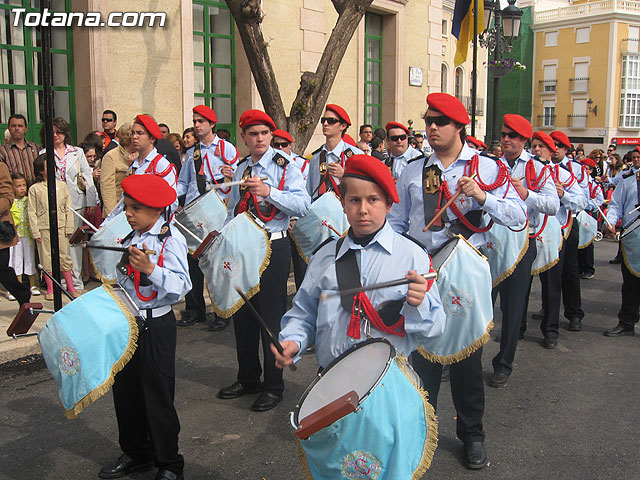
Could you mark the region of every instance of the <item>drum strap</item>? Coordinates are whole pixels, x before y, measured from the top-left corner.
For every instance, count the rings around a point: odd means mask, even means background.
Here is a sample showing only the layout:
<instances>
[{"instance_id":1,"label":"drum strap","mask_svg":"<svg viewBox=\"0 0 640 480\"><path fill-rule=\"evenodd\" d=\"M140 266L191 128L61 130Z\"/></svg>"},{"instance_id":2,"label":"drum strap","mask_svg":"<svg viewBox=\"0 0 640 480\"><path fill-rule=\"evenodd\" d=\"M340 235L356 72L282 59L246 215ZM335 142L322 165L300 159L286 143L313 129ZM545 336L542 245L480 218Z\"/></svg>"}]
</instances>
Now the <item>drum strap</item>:
<instances>
[{"instance_id":1,"label":"drum strap","mask_svg":"<svg viewBox=\"0 0 640 480\"><path fill-rule=\"evenodd\" d=\"M640 170L635 173L636 178L637 194L637 203L636 207L639 206L640 206Z\"/></svg>"},{"instance_id":2,"label":"drum strap","mask_svg":"<svg viewBox=\"0 0 640 480\"><path fill-rule=\"evenodd\" d=\"M258 201L256 196L252 194L248 188L243 185L239 187L241 199L236 206L236 215L248 211L256 215L262 222L266 223L274 219L279 211L277 207L265 201ZM285 182L286 170L288 166L288 161L284 160L283 167L283 172L278 186L278 190L283 190ZM251 177L252 169L250 163L246 168L243 174L243 181ZM279 158L282 159L281 155Z\"/></svg>"},{"instance_id":3,"label":"drum strap","mask_svg":"<svg viewBox=\"0 0 640 480\"><path fill-rule=\"evenodd\" d=\"M160 173L157 169L157 165L160 159L164 157L159 153L151 162L145 171L146 174L152 174L157 176L164 177L174 170L174 175L176 169L175 165L170 162L167 168ZM176 173L173 185L170 183L173 188L177 182L177 175Z\"/></svg>"},{"instance_id":4,"label":"drum strap","mask_svg":"<svg viewBox=\"0 0 640 480\"><path fill-rule=\"evenodd\" d=\"M329 191L334 191L340 199L340 196L337 185L335 181L332 176L328 174L327 157L326 152L323 148L320 153L319 166L319 170L321 174L320 182L316 190L318 191L318 195L321 196Z\"/></svg>"},{"instance_id":5,"label":"drum strap","mask_svg":"<svg viewBox=\"0 0 640 480\"><path fill-rule=\"evenodd\" d=\"M194 169L196 173L196 182L198 190L201 196L206 192L206 179L204 175L203 165L203 161L201 155L201 147L199 141L194 148Z\"/></svg>"},{"instance_id":6,"label":"drum strap","mask_svg":"<svg viewBox=\"0 0 640 480\"><path fill-rule=\"evenodd\" d=\"M425 225L428 224L439 210L443 202L441 184L442 186L441 171L437 165L428 166L428 158L424 163L422 171L423 209L424 208ZM440 231L443 227L441 216L430 228L431 231Z\"/></svg>"},{"instance_id":7,"label":"drum strap","mask_svg":"<svg viewBox=\"0 0 640 480\"><path fill-rule=\"evenodd\" d=\"M351 314L350 320L347 332L348 336L357 339L361 338L360 326L362 318L368 321L378 330L391 335L405 336L404 319L400 312L404 304L404 300L397 300L388 302L377 312L364 291L357 294L341 296L342 307ZM349 249L343 256L335 259L335 267L339 290L361 287L360 272L357 262L355 250ZM344 240L344 236L338 240L336 246L336 256Z\"/></svg>"}]
</instances>

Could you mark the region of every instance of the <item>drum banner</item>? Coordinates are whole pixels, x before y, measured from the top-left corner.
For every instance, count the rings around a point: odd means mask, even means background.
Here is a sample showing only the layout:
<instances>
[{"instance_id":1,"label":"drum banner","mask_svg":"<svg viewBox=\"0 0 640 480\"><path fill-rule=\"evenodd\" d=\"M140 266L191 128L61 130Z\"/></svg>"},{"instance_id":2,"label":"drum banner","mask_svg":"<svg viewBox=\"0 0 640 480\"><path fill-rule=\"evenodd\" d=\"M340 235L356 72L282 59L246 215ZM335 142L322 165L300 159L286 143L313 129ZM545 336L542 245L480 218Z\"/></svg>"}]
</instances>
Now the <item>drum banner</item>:
<instances>
[{"instance_id":1,"label":"drum banner","mask_svg":"<svg viewBox=\"0 0 640 480\"><path fill-rule=\"evenodd\" d=\"M485 243L479 248L487 258L491 271L492 285L494 288L513 273L515 269L526 253L529 245L529 230L527 221L524 227L518 227L514 229L495 223L485 234Z\"/></svg>"},{"instance_id":2,"label":"drum banner","mask_svg":"<svg viewBox=\"0 0 640 480\"><path fill-rule=\"evenodd\" d=\"M445 365L459 362L466 358L488 342L490 338L490 331L493 327L493 312L491 272L487 259L463 237L459 235L456 247L439 267L437 283L447 319L445 330L439 337L419 339L418 350L427 360Z\"/></svg>"},{"instance_id":3,"label":"drum banner","mask_svg":"<svg viewBox=\"0 0 640 480\"><path fill-rule=\"evenodd\" d=\"M74 418L86 407L108 392L114 382L115 375L123 369L135 352L138 336L138 329L135 318L119 298L115 297L109 284L88 292L66 305L49 319L38 336L43 355L48 368L58 386L59 400L67 418Z\"/></svg>"},{"instance_id":4,"label":"drum banner","mask_svg":"<svg viewBox=\"0 0 640 480\"><path fill-rule=\"evenodd\" d=\"M339 199L334 192L327 192L313 202L307 214L303 217L297 220L291 231L291 235L295 243L301 257L308 263L310 258L317 247L321 245L327 238L338 238L338 231L341 237L345 235L349 227L348 222Z\"/></svg>"},{"instance_id":5,"label":"drum banner","mask_svg":"<svg viewBox=\"0 0 640 480\"><path fill-rule=\"evenodd\" d=\"M598 231L598 226L597 221L595 218L585 211L581 211L576 217L576 221L578 221L579 227L579 236L578 249L583 249L589 246L594 240Z\"/></svg>"},{"instance_id":6,"label":"drum banner","mask_svg":"<svg viewBox=\"0 0 640 480\"><path fill-rule=\"evenodd\" d=\"M433 408L428 401L428 394L416 384L414 377L406 372L407 359L403 357L395 357L380 383L359 405L358 409L315 433L305 440L298 439L298 455L302 468L302 478L320 480L353 479L371 480L421 479L431 464L437 444L437 422Z\"/></svg>"},{"instance_id":7,"label":"drum banner","mask_svg":"<svg viewBox=\"0 0 640 480\"><path fill-rule=\"evenodd\" d=\"M244 302L235 289L237 285L249 299L260 290L260 277L269 264L271 255L271 247L268 233L264 230L245 212L237 216L223 228L206 252L199 259L199 265L207 281L207 286L213 309L217 315L223 318L228 318L243 306Z\"/></svg>"},{"instance_id":8,"label":"drum banner","mask_svg":"<svg viewBox=\"0 0 640 480\"><path fill-rule=\"evenodd\" d=\"M559 253L563 247L564 239L560 224L555 216L548 216L545 227L543 232L530 240L536 242L537 254L532 266L531 275L535 276L548 270L557 264L559 260Z\"/></svg>"},{"instance_id":9,"label":"drum banner","mask_svg":"<svg viewBox=\"0 0 640 480\"><path fill-rule=\"evenodd\" d=\"M623 260L626 266L633 275L640 278L640 228L637 228L624 237L621 242L622 246L622 252Z\"/></svg>"},{"instance_id":10,"label":"drum banner","mask_svg":"<svg viewBox=\"0 0 640 480\"><path fill-rule=\"evenodd\" d=\"M89 245L106 246L121 246L120 241L132 231L131 227L126 219L125 212L121 212L110 220L108 223L102 225L98 231L90 238ZM121 252L93 249L87 249L89 252L89 259L96 272L96 276L102 283L111 284L115 283L117 279L116 272L116 267L122 256Z\"/></svg>"},{"instance_id":11,"label":"drum banner","mask_svg":"<svg viewBox=\"0 0 640 480\"><path fill-rule=\"evenodd\" d=\"M568 239L572 228L574 223L574 219L573 214L569 220L568 219L567 226L563 228L562 227L563 237L564 235L564 240Z\"/></svg>"},{"instance_id":12,"label":"drum banner","mask_svg":"<svg viewBox=\"0 0 640 480\"><path fill-rule=\"evenodd\" d=\"M203 240L210 232L221 230L227 217L227 209L225 204L215 190L211 190L194 200L185 206L183 210L177 213L175 217L178 222L188 230ZM190 253L193 253L200 244L192 236L184 232L180 225L175 225L185 237Z\"/></svg>"}]
</instances>

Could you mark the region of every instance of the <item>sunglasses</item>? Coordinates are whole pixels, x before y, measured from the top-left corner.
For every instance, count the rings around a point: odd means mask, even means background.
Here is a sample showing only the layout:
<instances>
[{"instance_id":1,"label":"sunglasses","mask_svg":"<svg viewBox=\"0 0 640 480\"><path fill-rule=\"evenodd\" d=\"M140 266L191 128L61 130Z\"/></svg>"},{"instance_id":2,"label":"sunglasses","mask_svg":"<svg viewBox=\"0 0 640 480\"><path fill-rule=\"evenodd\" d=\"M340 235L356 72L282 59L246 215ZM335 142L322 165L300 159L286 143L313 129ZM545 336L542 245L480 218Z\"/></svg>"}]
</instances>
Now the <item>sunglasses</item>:
<instances>
[{"instance_id":1,"label":"sunglasses","mask_svg":"<svg viewBox=\"0 0 640 480\"><path fill-rule=\"evenodd\" d=\"M273 145L277 148L284 148L290 145L290 143L288 142L274 142Z\"/></svg>"},{"instance_id":2,"label":"sunglasses","mask_svg":"<svg viewBox=\"0 0 640 480\"><path fill-rule=\"evenodd\" d=\"M106 118L102 118L101 121L104 122L113 122L114 120L115 119Z\"/></svg>"},{"instance_id":3,"label":"sunglasses","mask_svg":"<svg viewBox=\"0 0 640 480\"><path fill-rule=\"evenodd\" d=\"M402 134L400 135L393 135L388 137L391 141L395 142L399 141L403 141L408 138L406 134Z\"/></svg>"},{"instance_id":4,"label":"sunglasses","mask_svg":"<svg viewBox=\"0 0 640 480\"><path fill-rule=\"evenodd\" d=\"M442 127L450 124L452 121L449 117L445 116L426 116L425 118L424 116L425 125L428 127L434 124L439 127Z\"/></svg>"},{"instance_id":5,"label":"sunglasses","mask_svg":"<svg viewBox=\"0 0 640 480\"><path fill-rule=\"evenodd\" d=\"M501 138L509 137L511 139L515 139L521 136L516 132L512 131L510 132L500 132Z\"/></svg>"},{"instance_id":6,"label":"sunglasses","mask_svg":"<svg viewBox=\"0 0 640 480\"><path fill-rule=\"evenodd\" d=\"M334 125L340 122L340 120L336 118L330 117L321 117L320 122L322 124L326 123L325 122L330 125Z\"/></svg>"}]
</instances>

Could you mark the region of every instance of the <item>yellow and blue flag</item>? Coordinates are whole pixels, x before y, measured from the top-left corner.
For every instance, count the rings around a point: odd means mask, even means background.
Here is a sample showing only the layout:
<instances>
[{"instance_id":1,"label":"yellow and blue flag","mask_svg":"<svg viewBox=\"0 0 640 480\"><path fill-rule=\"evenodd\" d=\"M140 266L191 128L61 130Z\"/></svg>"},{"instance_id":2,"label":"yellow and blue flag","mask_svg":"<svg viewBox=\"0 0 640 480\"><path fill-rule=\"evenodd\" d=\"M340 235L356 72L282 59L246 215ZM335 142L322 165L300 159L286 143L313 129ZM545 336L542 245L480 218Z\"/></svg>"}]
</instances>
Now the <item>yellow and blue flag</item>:
<instances>
[{"instance_id":1,"label":"yellow and blue flag","mask_svg":"<svg viewBox=\"0 0 640 480\"><path fill-rule=\"evenodd\" d=\"M473 40L474 26L474 1L477 2L478 18L478 31L482 31L484 27L484 0L456 0L452 25L452 33L457 39L457 46L454 59L455 67L465 62L467 57L469 43Z\"/></svg>"}]
</instances>

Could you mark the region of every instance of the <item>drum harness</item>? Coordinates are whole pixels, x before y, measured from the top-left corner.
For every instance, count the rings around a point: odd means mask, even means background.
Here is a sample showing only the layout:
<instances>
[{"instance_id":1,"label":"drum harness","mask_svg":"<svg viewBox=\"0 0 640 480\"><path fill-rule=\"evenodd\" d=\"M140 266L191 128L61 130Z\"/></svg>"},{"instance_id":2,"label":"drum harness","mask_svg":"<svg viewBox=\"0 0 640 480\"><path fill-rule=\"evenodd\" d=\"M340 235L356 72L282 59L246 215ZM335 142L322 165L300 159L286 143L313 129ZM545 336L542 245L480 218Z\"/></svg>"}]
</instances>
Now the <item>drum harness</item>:
<instances>
[{"instance_id":1,"label":"drum harness","mask_svg":"<svg viewBox=\"0 0 640 480\"><path fill-rule=\"evenodd\" d=\"M319 166L319 171L321 175L320 181L316 189L312 192L311 197L317 192L319 197L320 196L329 191L333 191L337 195L339 199L341 198L339 193L338 186L332 176L328 174L327 157L327 151L323 146L320 151ZM347 146L340 155L340 165L344 168L346 160L355 153Z\"/></svg>"},{"instance_id":2,"label":"drum harness","mask_svg":"<svg viewBox=\"0 0 640 480\"><path fill-rule=\"evenodd\" d=\"M214 184L222 183L217 180L212 172L207 154L205 152L204 161L201 155L201 142L199 142L195 145L193 154L194 162L194 169L196 173L196 182L198 190L201 195L206 193L208 184L207 184L204 167L205 162L206 160L207 169ZM230 166L236 162L240 154L236 151L236 155L232 160L228 160L225 155L225 145L224 140L218 137L219 141L216 147L214 155L222 159L224 163ZM227 194L231 191L231 186L226 189L221 188L220 190L223 194Z\"/></svg>"},{"instance_id":3,"label":"drum harness","mask_svg":"<svg viewBox=\"0 0 640 480\"><path fill-rule=\"evenodd\" d=\"M173 184L169 183L173 188L177 183L177 174L175 165L170 162L167 168L160 172L157 169L158 162L163 158L166 158L163 155L159 154L150 162L145 171L145 174L152 174L163 178L167 175L173 170L175 177ZM129 175L135 174L135 173L139 167L134 167L132 166Z\"/></svg>"},{"instance_id":4,"label":"drum harness","mask_svg":"<svg viewBox=\"0 0 640 480\"><path fill-rule=\"evenodd\" d=\"M559 182L563 189L569 188L577 179L574 174L571 168L558 162L552 169L552 172L554 180ZM560 167L564 168L570 175L570 179L564 183L560 180L559 175L559 169ZM571 224L573 213L570 209L567 216L567 221L565 225L560 227L563 231Z\"/></svg>"}]
</instances>

